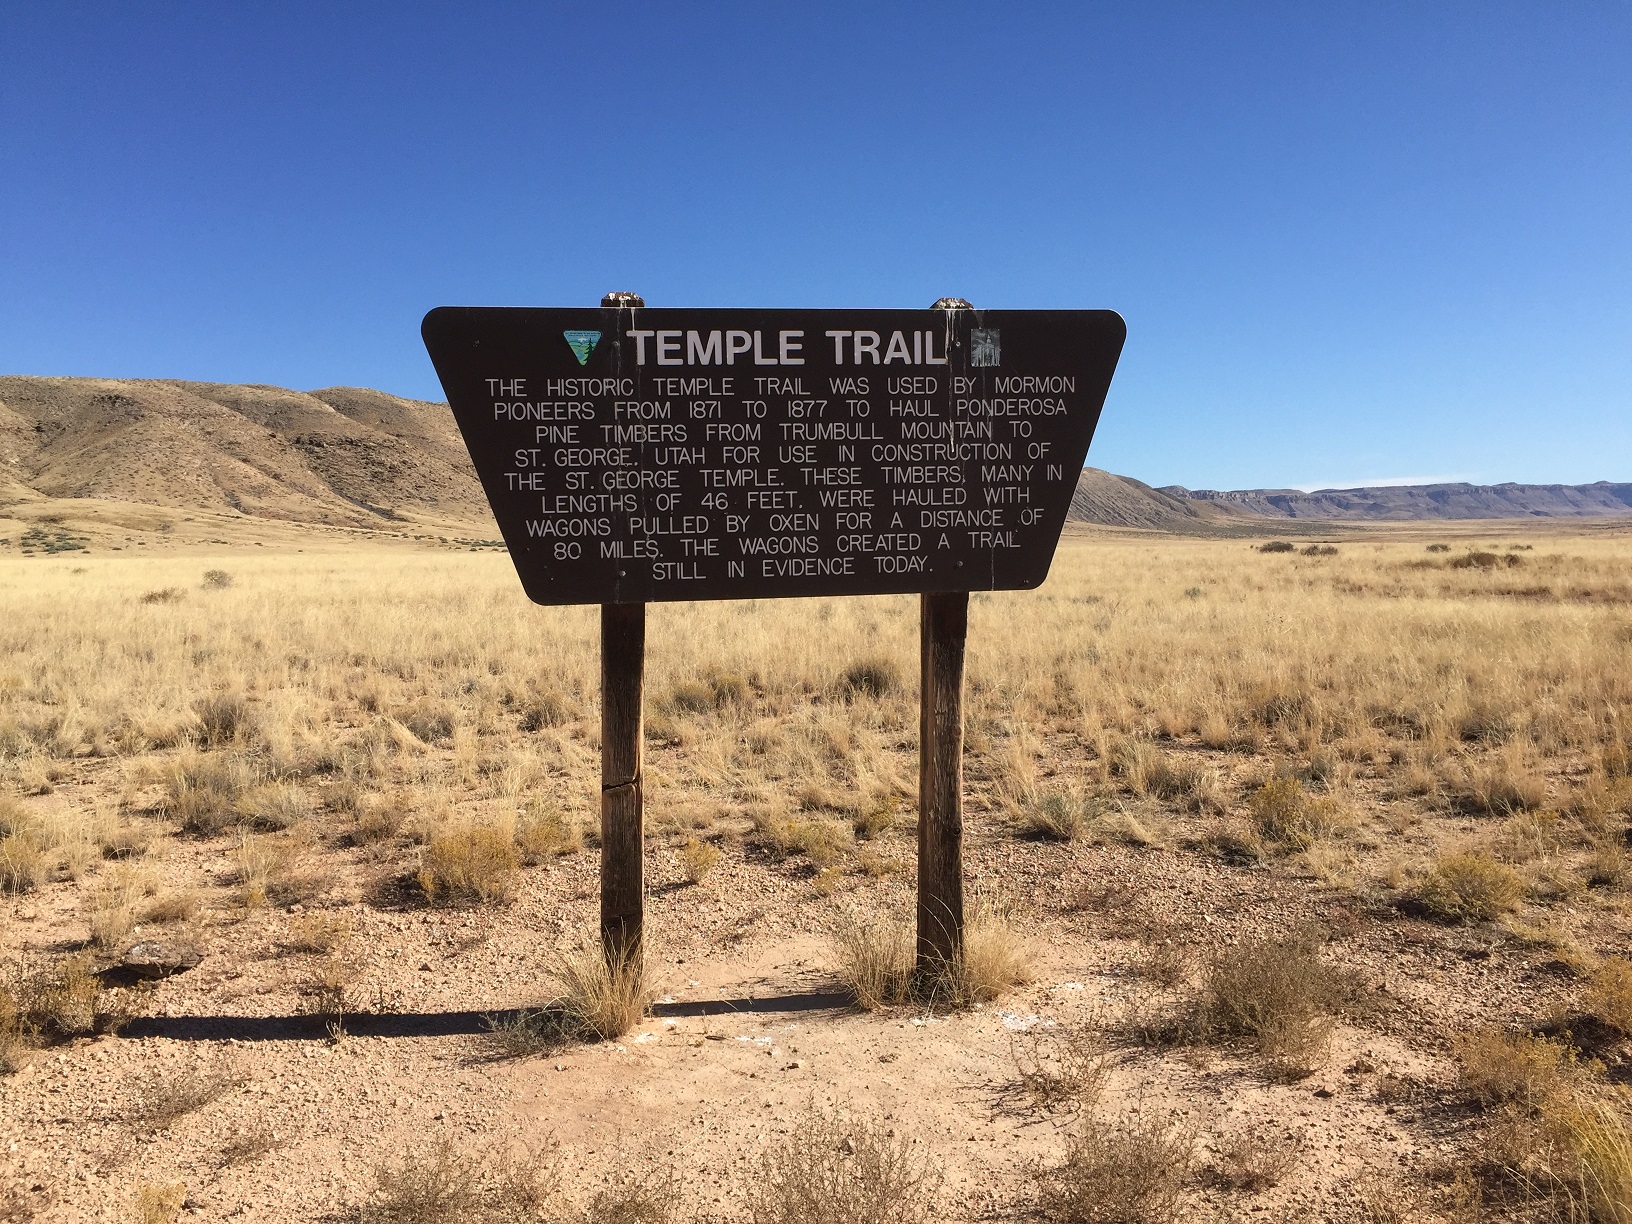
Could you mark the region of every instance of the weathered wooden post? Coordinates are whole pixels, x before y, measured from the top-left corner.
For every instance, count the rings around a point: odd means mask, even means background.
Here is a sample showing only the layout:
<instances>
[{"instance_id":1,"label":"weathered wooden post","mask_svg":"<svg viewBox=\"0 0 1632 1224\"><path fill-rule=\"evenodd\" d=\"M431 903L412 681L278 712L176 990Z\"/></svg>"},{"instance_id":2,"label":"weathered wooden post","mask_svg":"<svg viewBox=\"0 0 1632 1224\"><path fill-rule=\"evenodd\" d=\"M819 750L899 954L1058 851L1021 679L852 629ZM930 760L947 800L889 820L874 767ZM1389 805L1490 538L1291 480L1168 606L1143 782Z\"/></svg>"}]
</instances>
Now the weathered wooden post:
<instances>
[{"instance_id":1,"label":"weathered wooden post","mask_svg":"<svg viewBox=\"0 0 1632 1224\"><path fill-rule=\"evenodd\" d=\"M643 954L644 877L643 872L643 676L646 608L644 603L602 603L600 627L602 713L601 718L601 936L604 955L614 968L638 967ZM602 297L602 308L644 308L644 300L638 294L615 292Z\"/></svg>"},{"instance_id":2,"label":"weathered wooden post","mask_svg":"<svg viewBox=\"0 0 1632 1224\"><path fill-rule=\"evenodd\" d=\"M920 978L932 978L948 971L962 953L964 943L962 757L964 730L962 704L968 609L968 592L934 592L921 594L919 823L918 828L918 894L916 920L916 967ZM943 297L931 309L972 309L969 301Z\"/></svg>"}]
</instances>

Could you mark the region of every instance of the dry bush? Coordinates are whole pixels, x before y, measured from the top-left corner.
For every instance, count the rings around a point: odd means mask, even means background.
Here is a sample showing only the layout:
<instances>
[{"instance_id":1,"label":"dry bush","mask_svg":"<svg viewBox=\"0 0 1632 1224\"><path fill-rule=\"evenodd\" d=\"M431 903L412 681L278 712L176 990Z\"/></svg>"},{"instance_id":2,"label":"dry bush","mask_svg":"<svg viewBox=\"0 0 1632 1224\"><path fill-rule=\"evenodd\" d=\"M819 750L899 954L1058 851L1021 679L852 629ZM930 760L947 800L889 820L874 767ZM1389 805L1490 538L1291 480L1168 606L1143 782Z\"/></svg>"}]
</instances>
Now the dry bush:
<instances>
[{"instance_id":1,"label":"dry bush","mask_svg":"<svg viewBox=\"0 0 1632 1224\"><path fill-rule=\"evenodd\" d=\"M335 912L314 910L297 915L291 923L285 946L293 952L325 955L346 946L356 932L356 920L354 915L347 911Z\"/></svg>"},{"instance_id":2,"label":"dry bush","mask_svg":"<svg viewBox=\"0 0 1632 1224\"><path fill-rule=\"evenodd\" d=\"M415 878L427 900L433 903L474 902L490 905L508 901L522 860L512 836L492 825L470 824L448 828L433 835L423 851Z\"/></svg>"},{"instance_id":3,"label":"dry bush","mask_svg":"<svg viewBox=\"0 0 1632 1224\"><path fill-rule=\"evenodd\" d=\"M402 832L412 813L412 801L407 791L397 790L381 795L361 795L354 784L347 782L331 787L325 798L325 805L334 810L352 811L353 818L348 837L357 845L370 845L397 837Z\"/></svg>"},{"instance_id":4,"label":"dry bush","mask_svg":"<svg viewBox=\"0 0 1632 1224\"><path fill-rule=\"evenodd\" d=\"M1302 1147L1301 1141L1283 1133L1264 1130L1249 1130L1228 1137L1216 1145L1216 1159L1208 1171L1209 1179L1218 1185L1234 1189L1257 1192L1278 1184L1291 1169Z\"/></svg>"},{"instance_id":5,"label":"dry bush","mask_svg":"<svg viewBox=\"0 0 1632 1224\"><path fill-rule=\"evenodd\" d=\"M220 1068L190 1069L174 1073L154 1072L134 1085L132 1098L125 1112L125 1121L134 1128L149 1130L165 1130L183 1117L218 1099L242 1084L245 1078L240 1074Z\"/></svg>"},{"instance_id":6,"label":"dry bush","mask_svg":"<svg viewBox=\"0 0 1632 1224\"><path fill-rule=\"evenodd\" d=\"M253 1163L283 1145L284 1141L278 1132L264 1121L253 1121L246 1128L239 1130L223 1141L216 1150L222 1167L236 1167Z\"/></svg>"},{"instance_id":7,"label":"dry bush","mask_svg":"<svg viewBox=\"0 0 1632 1224\"><path fill-rule=\"evenodd\" d=\"M239 806L244 823L254 828L267 831L283 831L294 827L310 812L309 804L303 789L296 784L284 782L257 787L244 796Z\"/></svg>"},{"instance_id":8,"label":"dry bush","mask_svg":"<svg viewBox=\"0 0 1632 1224\"><path fill-rule=\"evenodd\" d=\"M1168 989L1176 988L1188 980L1195 963L1195 931L1186 924L1142 914L1135 922L1134 934L1140 945L1140 953L1135 963L1136 971L1142 976Z\"/></svg>"},{"instance_id":9,"label":"dry bush","mask_svg":"<svg viewBox=\"0 0 1632 1224\"><path fill-rule=\"evenodd\" d=\"M563 1012L547 1009L520 1009L505 1013L487 1014L483 1019L488 1042L500 1058L523 1058L558 1049L571 1038Z\"/></svg>"},{"instance_id":10,"label":"dry bush","mask_svg":"<svg viewBox=\"0 0 1632 1224\"><path fill-rule=\"evenodd\" d=\"M247 761L233 755L188 753L172 763L166 772L167 811L182 824L183 831L202 836L212 836L240 823L244 817L241 805L259 781Z\"/></svg>"},{"instance_id":11,"label":"dry bush","mask_svg":"<svg viewBox=\"0 0 1632 1224\"><path fill-rule=\"evenodd\" d=\"M550 1010L560 1014L565 1033L579 1040L614 1040L629 1031L645 1013L656 995L643 958L608 958L599 938L588 938L556 956L553 970L562 990L560 996L552 1002Z\"/></svg>"},{"instance_id":12,"label":"dry bush","mask_svg":"<svg viewBox=\"0 0 1632 1224\"><path fill-rule=\"evenodd\" d=\"M1582 1007L1587 1014L1623 1034L1632 1036L1632 960L1618 956L1608 958L1591 977L1582 999Z\"/></svg>"},{"instance_id":13,"label":"dry bush","mask_svg":"<svg viewBox=\"0 0 1632 1224\"><path fill-rule=\"evenodd\" d=\"M471 1158L459 1152L448 1139L440 1139L430 1144L427 1152L406 1154L400 1162L380 1164L375 1171L375 1193L371 1202L357 1208L358 1224L456 1224L461 1221L479 1219L483 1204L478 1166Z\"/></svg>"},{"instance_id":14,"label":"dry bush","mask_svg":"<svg viewBox=\"0 0 1632 1224\"><path fill-rule=\"evenodd\" d=\"M1309 1073L1323 1056L1334 1025L1335 1015L1351 1005L1359 991L1354 978L1320 958L1318 943L1311 937L1286 938L1264 937L1214 951L1203 964L1203 995L1193 1021L1197 1037L1240 1041L1267 1057L1278 1072L1295 1079Z\"/></svg>"},{"instance_id":15,"label":"dry bush","mask_svg":"<svg viewBox=\"0 0 1632 1224\"><path fill-rule=\"evenodd\" d=\"M966 920L963 952L951 963L919 976L916 972L916 934L913 916L889 914L870 916L853 915L840 922L834 934L839 977L857 1005L867 1010L914 1001L936 1006L962 1008L994 1000L1013 987L1033 980L1033 952L1028 942L1015 931L1006 912L991 905L976 905Z\"/></svg>"},{"instance_id":16,"label":"dry bush","mask_svg":"<svg viewBox=\"0 0 1632 1224\"><path fill-rule=\"evenodd\" d=\"M579 1218L583 1224L670 1224L679 1220L680 1179L672 1169L659 1168L644 1172L625 1170L613 1174L591 1199Z\"/></svg>"},{"instance_id":17,"label":"dry bush","mask_svg":"<svg viewBox=\"0 0 1632 1224\"><path fill-rule=\"evenodd\" d=\"M311 968L299 985L303 1000L303 1009L307 1014L329 1022L334 1034L343 1029L345 1017L361 1010L361 998L358 987L363 975L363 964L345 943L330 948Z\"/></svg>"},{"instance_id":18,"label":"dry bush","mask_svg":"<svg viewBox=\"0 0 1632 1224\"><path fill-rule=\"evenodd\" d=\"M1546 783L1525 764L1505 754L1501 758L1472 767L1453 792L1462 806L1476 812L1501 815L1540 808L1546 803Z\"/></svg>"},{"instance_id":19,"label":"dry bush","mask_svg":"<svg viewBox=\"0 0 1632 1224\"><path fill-rule=\"evenodd\" d=\"M424 743L447 743L453 739L456 725L456 713L452 707L430 698L422 698L402 711L395 721L408 730L415 738Z\"/></svg>"},{"instance_id":20,"label":"dry bush","mask_svg":"<svg viewBox=\"0 0 1632 1224\"><path fill-rule=\"evenodd\" d=\"M946 989L948 1004L961 1007L993 1001L1015 987L1031 982L1035 976L1032 964L1035 955L1029 943L1014 927L1009 912L995 906L983 903L976 905L966 924L964 946L947 979L930 988L932 992Z\"/></svg>"},{"instance_id":21,"label":"dry bush","mask_svg":"<svg viewBox=\"0 0 1632 1224\"><path fill-rule=\"evenodd\" d=\"M944 1180L926 1161L910 1140L874 1118L812 1108L792 1125L784 1142L763 1152L747 1188L747 1214L752 1224L914 1224L933 1220L933 1202Z\"/></svg>"},{"instance_id":22,"label":"dry bush","mask_svg":"<svg viewBox=\"0 0 1632 1224\"><path fill-rule=\"evenodd\" d=\"M137 1185L134 1203L136 1224L175 1224L186 1200L187 1194L185 1183L154 1183L142 1182Z\"/></svg>"},{"instance_id":23,"label":"dry bush","mask_svg":"<svg viewBox=\"0 0 1632 1224\"><path fill-rule=\"evenodd\" d=\"M1011 1040L1011 1055L1017 1072L1016 1087L1030 1108L1048 1113L1071 1112L1093 1107L1099 1099L1111 1068L1102 1035L1085 1027L1048 1029L1038 1028Z\"/></svg>"},{"instance_id":24,"label":"dry bush","mask_svg":"<svg viewBox=\"0 0 1632 1224\"><path fill-rule=\"evenodd\" d=\"M584 830L578 821L566 815L553 803L536 800L529 803L516 821L514 839L523 864L531 866L546 862L552 858L580 852L584 845Z\"/></svg>"},{"instance_id":25,"label":"dry bush","mask_svg":"<svg viewBox=\"0 0 1632 1224\"><path fill-rule=\"evenodd\" d=\"M901 686L900 670L893 660L879 656L874 656L856 662L846 669L841 679L841 688L851 698L862 697L879 699L893 692Z\"/></svg>"},{"instance_id":26,"label":"dry bush","mask_svg":"<svg viewBox=\"0 0 1632 1224\"><path fill-rule=\"evenodd\" d=\"M1267 542L1257 547L1257 551L1261 553L1273 554L1280 553L1291 553L1295 551L1295 545L1287 541L1276 540Z\"/></svg>"},{"instance_id":27,"label":"dry bush","mask_svg":"<svg viewBox=\"0 0 1632 1224\"><path fill-rule=\"evenodd\" d=\"M239 904L245 909L256 909L267 904L276 883L289 874L294 855L294 847L269 837L242 833L234 850L233 857Z\"/></svg>"},{"instance_id":28,"label":"dry bush","mask_svg":"<svg viewBox=\"0 0 1632 1224\"><path fill-rule=\"evenodd\" d=\"M1024 836L1053 841L1070 842L1080 837L1089 829L1091 822L1082 802L1077 796L1057 792L1046 796L1040 802L1025 813L1020 828Z\"/></svg>"},{"instance_id":29,"label":"dry bush","mask_svg":"<svg viewBox=\"0 0 1632 1224\"><path fill-rule=\"evenodd\" d=\"M253 708L241 693L221 692L200 699L193 705L200 729L200 738L208 747L219 747L246 739L254 732L256 726Z\"/></svg>"},{"instance_id":30,"label":"dry bush","mask_svg":"<svg viewBox=\"0 0 1632 1224\"><path fill-rule=\"evenodd\" d=\"M1305 850L1335 829L1337 822L1335 806L1329 797L1308 795L1298 777L1284 774L1272 778L1252 793L1249 803L1256 830L1265 841L1286 849Z\"/></svg>"},{"instance_id":31,"label":"dry bush","mask_svg":"<svg viewBox=\"0 0 1632 1224\"><path fill-rule=\"evenodd\" d=\"M1448 921L1488 921L1516 908L1525 895L1524 882L1514 870L1483 851L1464 851L1441 854L1434 859L1426 876L1417 888L1416 900L1432 914Z\"/></svg>"},{"instance_id":32,"label":"dry bush","mask_svg":"<svg viewBox=\"0 0 1632 1224\"><path fill-rule=\"evenodd\" d=\"M718 846L690 837L682 848L681 855L683 868L686 879L693 884L697 884L713 870L723 856Z\"/></svg>"},{"instance_id":33,"label":"dry bush","mask_svg":"<svg viewBox=\"0 0 1632 1224\"><path fill-rule=\"evenodd\" d=\"M916 936L910 919L888 914L857 914L848 917L838 925L834 937L838 961L839 978L858 1006L867 1011L906 1002L910 995L915 962Z\"/></svg>"},{"instance_id":34,"label":"dry bush","mask_svg":"<svg viewBox=\"0 0 1632 1224\"><path fill-rule=\"evenodd\" d=\"M202 897L195 890L171 890L155 896L141 912L140 919L141 923L167 924L191 921L202 908Z\"/></svg>"},{"instance_id":35,"label":"dry bush","mask_svg":"<svg viewBox=\"0 0 1632 1224\"><path fill-rule=\"evenodd\" d=\"M204 573L201 585L206 589L218 590L227 589L233 586L233 577L229 572L219 569L209 569Z\"/></svg>"},{"instance_id":36,"label":"dry bush","mask_svg":"<svg viewBox=\"0 0 1632 1224\"><path fill-rule=\"evenodd\" d=\"M137 906L148 890L148 882L142 877L126 872L96 888L88 895L89 921L91 941L104 952L118 950L136 924Z\"/></svg>"},{"instance_id":37,"label":"dry bush","mask_svg":"<svg viewBox=\"0 0 1632 1224\"><path fill-rule=\"evenodd\" d=\"M892 791L884 791L864 800L857 808L852 818L852 828L857 840L872 840L890 831L896 824L900 814L901 796Z\"/></svg>"},{"instance_id":38,"label":"dry bush","mask_svg":"<svg viewBox=\"0 0 1632 1224\"><path fill-rule=\"evenodd\" d=\"M1178 1218L1180 1194L1193 1160L1194 1138L1188 1131L1175 1131L1157 1120L1114 1123L1086 1115L1078 1123L1063 1160L1056 1166L1037 1166L1033 1171L1037 1216L1048 1224L1165 1224Z\"/></svg>"},{"instance_id":39,"label":"dry bush","mask_svg":"<svg viewBox=\"0 0 1632 1224\"><path fill-rule=\"evenodd\" d=\"M148 591L139 596L139 602L146 605L173 604L181 602L185 597L186 592L179 588L172 587Z\"/></svg>"},{"instance_id":40,"label":"dry bush","mask_svg":"<svg viewBox=\"0 0 1632 1224\"><path fill-rule=\"evenodd\" d=\"M1577 1071L1575 1050L1567 1044L1528 1034L1511 1035L1497 1030L1482 1030L1458 1036L1453 1043L1462 1087L1484 1107L1515 1101L1527 1107L1537 1106L1574 1081Z\"/></svg>"},{"instance_id":41,"label":"dry bush","mask_svg":"<svg viewBox=\"0 0 1632 1224\"><path fill-rule=\"evenodd\" d=\"M45 852L33 837L22 832L0 837L0 893L18 894L35 890L48 878L50 870L49 860Z\"/></svg>"}]
</instances>

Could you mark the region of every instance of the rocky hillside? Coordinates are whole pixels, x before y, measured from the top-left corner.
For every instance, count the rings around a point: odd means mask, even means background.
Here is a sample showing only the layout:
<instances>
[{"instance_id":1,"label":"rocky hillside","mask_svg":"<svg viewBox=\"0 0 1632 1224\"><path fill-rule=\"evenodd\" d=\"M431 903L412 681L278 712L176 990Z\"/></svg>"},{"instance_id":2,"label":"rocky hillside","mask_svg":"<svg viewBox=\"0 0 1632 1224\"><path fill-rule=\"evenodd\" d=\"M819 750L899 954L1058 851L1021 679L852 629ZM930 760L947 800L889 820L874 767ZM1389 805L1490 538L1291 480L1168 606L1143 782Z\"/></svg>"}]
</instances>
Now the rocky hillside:
<instances>
[{"instance_id":1,"label":"rocky hillside","mask_svg":"<svg viewBox=\"0 0 1632 1224\"><path fill-rule=\"evenodd\" d=\"M30 497L105 499L308 523L368 526L393 521L403 510L474 523L489 519L487 507L447 405L409 400L366 389L334 388L306 393L268 387L166 381L0 376L0 502Z\"/></svg>"}]
</instances>

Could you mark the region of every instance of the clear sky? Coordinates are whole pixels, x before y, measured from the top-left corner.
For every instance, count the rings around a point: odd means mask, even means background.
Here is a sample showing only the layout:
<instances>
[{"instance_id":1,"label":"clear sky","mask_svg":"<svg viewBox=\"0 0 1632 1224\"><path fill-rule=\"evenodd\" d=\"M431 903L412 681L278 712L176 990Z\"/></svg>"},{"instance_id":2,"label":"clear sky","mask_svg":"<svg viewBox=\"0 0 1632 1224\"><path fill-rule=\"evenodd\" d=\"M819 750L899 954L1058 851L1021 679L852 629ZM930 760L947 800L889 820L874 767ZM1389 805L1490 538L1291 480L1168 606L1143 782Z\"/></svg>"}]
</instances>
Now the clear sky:
<instances>
[{"instance_id":1,"label":"clear sky","mask_svg":"<svg viewBox=\"0 0 1632 1224\"><path fill-rule=\"evenodd\" d=\"M0 372L265 382L307 389L346 383L441 399L416 329L434 304L576 305L624 287L669 306L923 306L946 294L1002 308L1109 307L1126 316L1130 336L1089 462L1151 482L1207 487L1323 486L1417 479L1632 481L1632 6L1621 0L1510 3L736 4L28 4L0 7Z\"/></svg>"}]
</instances>

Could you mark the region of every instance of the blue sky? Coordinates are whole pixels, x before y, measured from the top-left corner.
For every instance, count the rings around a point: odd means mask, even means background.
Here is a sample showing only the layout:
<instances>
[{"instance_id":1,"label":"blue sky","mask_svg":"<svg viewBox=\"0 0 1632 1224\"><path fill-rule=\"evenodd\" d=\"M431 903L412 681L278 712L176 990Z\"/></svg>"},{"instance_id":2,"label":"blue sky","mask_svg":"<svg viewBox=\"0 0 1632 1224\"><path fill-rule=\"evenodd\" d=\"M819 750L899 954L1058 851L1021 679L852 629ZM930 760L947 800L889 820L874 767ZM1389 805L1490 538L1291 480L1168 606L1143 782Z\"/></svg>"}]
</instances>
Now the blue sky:
<instances>
[{"instance_id":1,"label":"blue sky","mask_svg":"<svg viewBox=\"0 0 1632 1224\"><path fill-rule=\"evenodd\" d=\"M504 5L4 4L0 17L0 371L368 387L440 399L416 326L434 304L581 304L629 287L657 306L917 306L947 294L1002 308L1110 307L1126 316L1130 336L1089 462L1150 481L1204 487L1317 486L1418 478L1542 481L1632 480L1632 9L1620 1L1525 4L1464 4L780 5L650 4Z\"/></svg>"}]
</instances>

